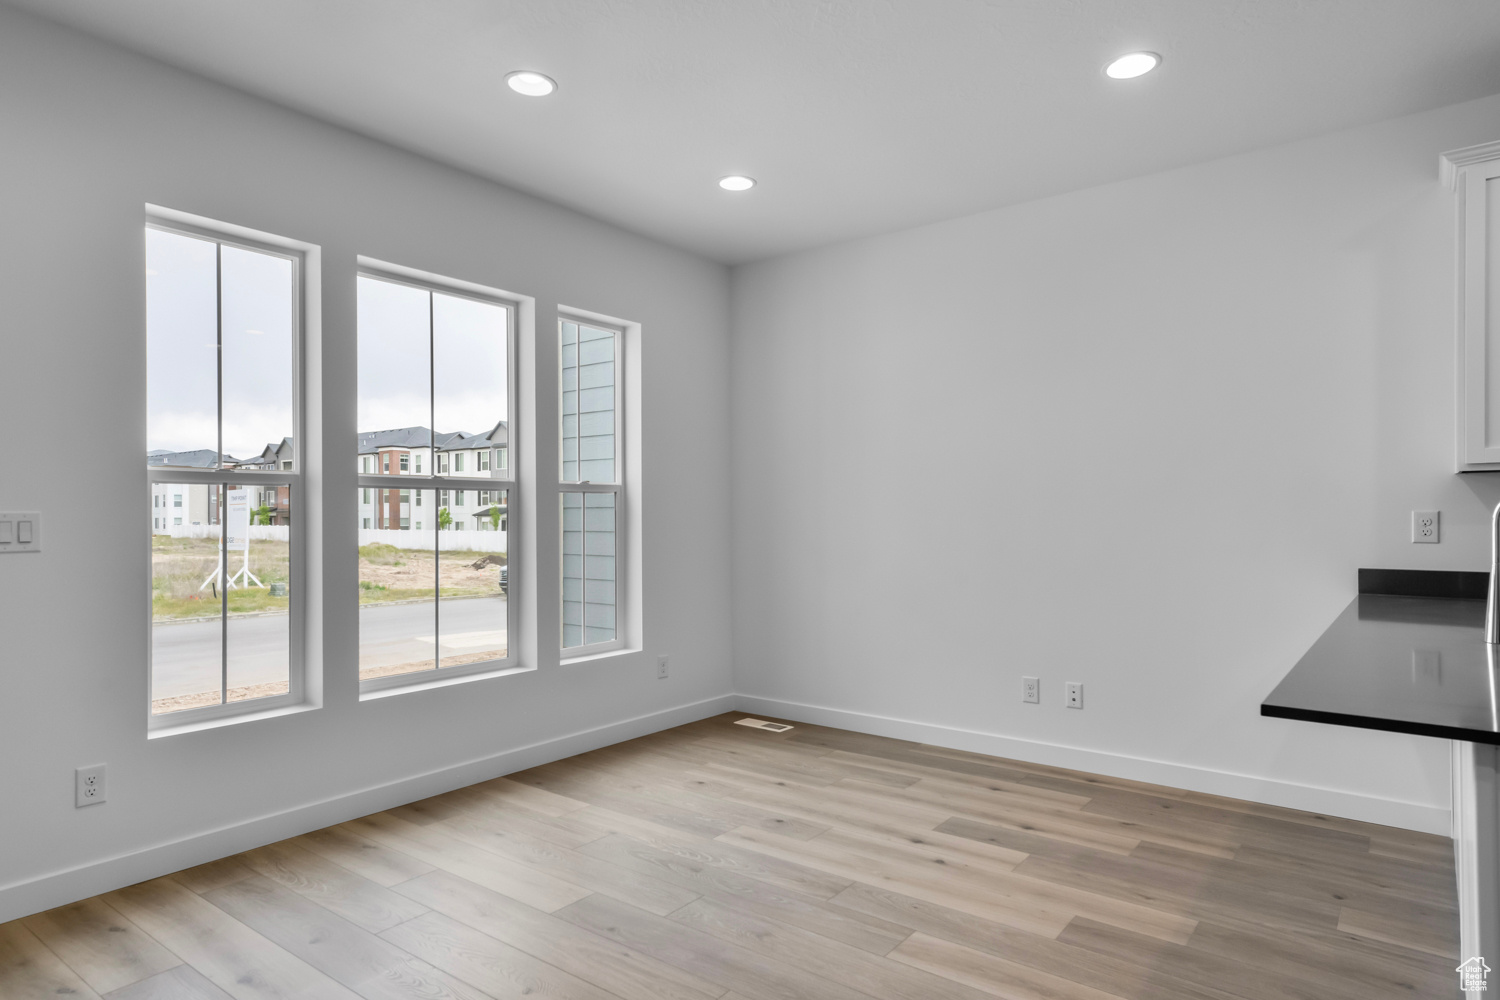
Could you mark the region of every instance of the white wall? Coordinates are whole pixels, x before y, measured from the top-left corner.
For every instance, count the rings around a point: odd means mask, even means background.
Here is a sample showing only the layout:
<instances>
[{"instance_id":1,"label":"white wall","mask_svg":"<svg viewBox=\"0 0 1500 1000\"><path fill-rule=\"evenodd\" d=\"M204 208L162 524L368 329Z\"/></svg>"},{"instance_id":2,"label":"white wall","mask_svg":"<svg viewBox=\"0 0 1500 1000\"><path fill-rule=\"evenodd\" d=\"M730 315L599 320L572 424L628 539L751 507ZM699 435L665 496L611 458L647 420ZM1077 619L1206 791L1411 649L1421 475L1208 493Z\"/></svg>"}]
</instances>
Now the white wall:
<instances>
[{"instance_id":1,"label":"white wall","mask_svg":"<svg viewBox=\"0 0 1500 1000\"><path fill-rule=\"evenodd\" d=\"M1500 97L1303 142L735 269L733 291L735 685L745 708L1447 832L1448 758L1443 742L1258 717L1259 702L1354 595L1357 567L1486 569L1487 509L1500 495L1486 477L1454 475L1454 201L1436 180L1439 152L1500 137ZM1409 511L1442 509L1442 544L1410 545ZM1085 682L1084 711L1062 707L1064 681ZM1043 704L1022 705L1020 677L1042 677Z\"/></svg>"},{"instance_id":2,"label":"white wall","mask_svg":"<svg viewBox=\"0 0 1500 1000\"><path fill-rule=\"evenodd\" d=\"M728 274L724 268L0 7L0 423L12 445L0 470L0 507L42 510L45 526L95 521L101 482L138 490L146 502L143 206L152 203L310 242L322 247L322 348L311 375L324 389L310 448L328 457L315 486L328 528L315 543L325 567L308 582L325 599L313 629L324 666L320 710L148 741L146 731L148 549L144 519L138 544L100 545L84 533L47 533L42 554L0 559L0 920L445 788L721 710L730 687L728 540ZM523 658L538 671L363 702L357 700L355 521L346 515L356 492L354 272L360 254L536 297L536 330L551 334L559 302L642 324L645 651L559 667L555 641L523 642ZM543 637L557 635L557 608L533 595L557 593L556 505L532 500L527 515L544 540L540 555L514 537L512 587L528 587ZM538 419L518 443L526 474L555 443L555 389L537 397ZM101 761L109 766L109 802L81 810L73 808L73 768ZM523 345L522 358L542 380L555 353ZM55 434L89 443L84 453L42 446ZM672 655L673 676L660 683L650 662L658 652ZM503 104L496 95L495 128L505 128Z\"/></svg>"}]
</instances>

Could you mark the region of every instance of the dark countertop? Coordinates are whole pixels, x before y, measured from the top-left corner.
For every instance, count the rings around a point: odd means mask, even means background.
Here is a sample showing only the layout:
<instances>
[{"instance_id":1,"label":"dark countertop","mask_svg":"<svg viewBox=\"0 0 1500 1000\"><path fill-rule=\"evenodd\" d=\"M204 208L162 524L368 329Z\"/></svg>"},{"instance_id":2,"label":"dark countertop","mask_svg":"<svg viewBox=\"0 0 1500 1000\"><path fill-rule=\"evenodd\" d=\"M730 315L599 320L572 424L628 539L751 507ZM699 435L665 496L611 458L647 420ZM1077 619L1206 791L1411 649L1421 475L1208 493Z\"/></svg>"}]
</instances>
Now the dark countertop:
<instances>
[{"instance_id":1,"label":"dark countertop","mask_svg":"<svg viewBox=\"0 0 1500 1000\"><path fill-rule=\"evenodd\" d=\"M1495 647L1484 642L1485 590L1488 574L1360 570L1360 593L1262 703L1261 715L1500 745L1500 658Z\"/></svg>"}]
</instances>

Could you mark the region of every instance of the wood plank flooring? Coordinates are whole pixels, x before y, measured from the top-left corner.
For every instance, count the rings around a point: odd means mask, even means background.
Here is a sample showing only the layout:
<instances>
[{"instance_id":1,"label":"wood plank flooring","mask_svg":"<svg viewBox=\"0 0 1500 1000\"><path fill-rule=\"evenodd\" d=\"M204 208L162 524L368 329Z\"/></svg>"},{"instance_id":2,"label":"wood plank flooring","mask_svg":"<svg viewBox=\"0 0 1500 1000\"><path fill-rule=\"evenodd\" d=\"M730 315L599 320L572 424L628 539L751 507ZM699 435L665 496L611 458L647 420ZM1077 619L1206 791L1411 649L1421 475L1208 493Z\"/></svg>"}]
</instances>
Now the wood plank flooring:
<instances>
[{"instance_id":1,"label":"wood plank flooring","mask_svg":"<svg viewBox=\"0 0 1500 1000\"><path fill-rule=\"evenodd\" d=\"M431 798L0 926L0 997L153 1000L782 1000L1360 1000L1456 995L1457 922L1451 845L1445 838L946 749L799 724L780 735L733 725L738 713L703 721Z\"/></svg>"}]
</instances>

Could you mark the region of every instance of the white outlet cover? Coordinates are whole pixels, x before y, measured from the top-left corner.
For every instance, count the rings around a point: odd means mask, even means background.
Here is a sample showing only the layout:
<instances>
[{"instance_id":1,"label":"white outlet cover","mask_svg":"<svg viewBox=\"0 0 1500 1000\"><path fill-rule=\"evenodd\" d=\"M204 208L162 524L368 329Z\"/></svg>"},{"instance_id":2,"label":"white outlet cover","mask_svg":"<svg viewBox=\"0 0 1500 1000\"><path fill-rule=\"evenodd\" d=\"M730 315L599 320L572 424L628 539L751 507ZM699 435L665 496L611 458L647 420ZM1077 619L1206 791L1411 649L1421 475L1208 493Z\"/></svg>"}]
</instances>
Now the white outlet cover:
<instances>
[{"instance_id":1,"label":"white outlet cover","mask_svg":"<svg viewBox=\"0 0 1500 1000\"><path fill-rule=\"evenodd\" d=\"M1430 543L1435 544L1440 542L1440 511L1412 511L1412 543Z\"/></svg>"},{"instance_id":2,"label":"white outlet cover","mask_svg":"<svg viewBox=\"0 0 1500 1000\"><path fill-rule=\"evenodd\" d=\"M79 808L106 802L106 765L99 764L75 769L75 806Z\"/></svg>"},{"instance_id":3,"label":"white outlet cover","mask_svg":"<svg viewBox=\"0 0 1500 1000\"><path fill-rule=\"evenodd\" d=\"M1083 707L1083 684L1080 682L1069 682L1066 687L1067 693L1067 707L1071 708L1080 709Z\"/></svg>"}]
</instances>

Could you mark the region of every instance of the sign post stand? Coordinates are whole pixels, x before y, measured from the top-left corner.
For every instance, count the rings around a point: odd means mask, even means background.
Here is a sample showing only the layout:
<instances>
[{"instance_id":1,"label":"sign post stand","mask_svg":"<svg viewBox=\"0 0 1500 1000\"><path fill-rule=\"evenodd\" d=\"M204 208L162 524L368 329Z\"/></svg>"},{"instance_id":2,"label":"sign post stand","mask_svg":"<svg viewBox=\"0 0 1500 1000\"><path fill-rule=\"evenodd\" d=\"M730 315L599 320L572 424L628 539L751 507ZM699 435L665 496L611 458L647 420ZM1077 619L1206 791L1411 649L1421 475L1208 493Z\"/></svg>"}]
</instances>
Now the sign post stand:
<instances>
[{"instance_id":1,"label":"sign post stand","mask_svg":"<svg viewBox=\"0 0 1500 1000\"><path fill-rule=\"evenodd\" d=\"M225 544L221 549L218 563L213 572L200 587L200 591L208 587L220 576L224 569L224 554L228 551L242 551L242 567L226 581L226 589L236 589L241 586L254 586L265 590L265 585L250 571L250 517L248 489L234 489L226 492L226 510L223 528L226 534Z\"/></svg>"}]
</instances>

